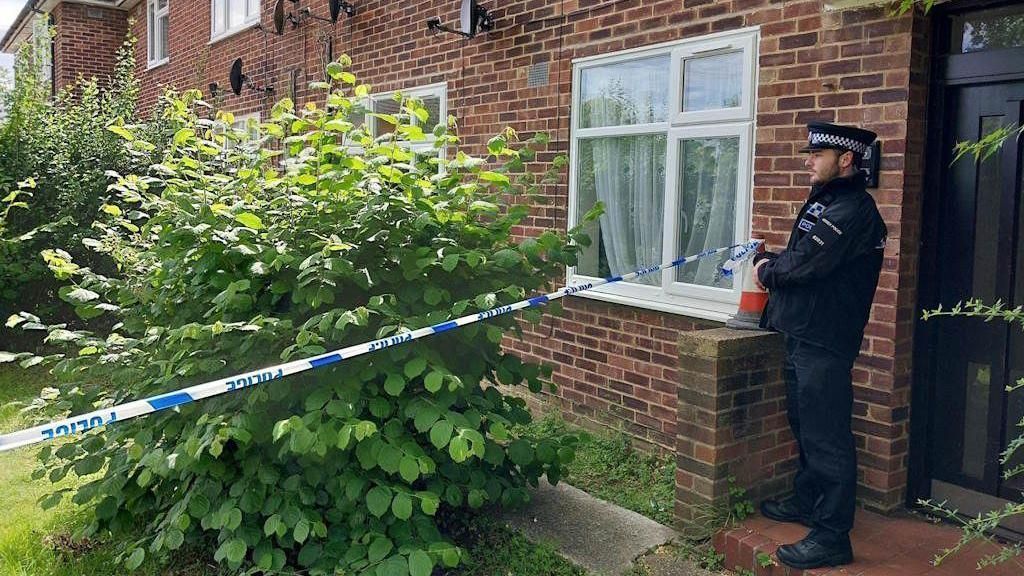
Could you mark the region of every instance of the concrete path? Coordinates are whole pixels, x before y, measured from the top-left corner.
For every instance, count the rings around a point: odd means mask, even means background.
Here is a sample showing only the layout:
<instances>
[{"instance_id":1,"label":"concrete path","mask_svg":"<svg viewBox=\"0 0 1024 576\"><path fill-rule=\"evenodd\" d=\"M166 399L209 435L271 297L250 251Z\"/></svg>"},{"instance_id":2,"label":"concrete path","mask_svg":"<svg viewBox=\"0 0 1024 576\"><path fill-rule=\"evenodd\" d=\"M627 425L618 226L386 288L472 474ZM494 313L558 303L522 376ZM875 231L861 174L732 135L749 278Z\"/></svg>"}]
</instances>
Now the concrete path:
<instances>
[{"instance_id":1,"label":"concrete path","mask_svg":"<svg viewBox=\"0 0 1024 576\"><path fill-rule=\"evenodd\" d=\"M673 540L678 535L675 531L644 516L596 498L563 482L554 487L542 480L540 487L533 492L530 504L517 510L509 510L503 514L504 520L533 540L553 543L565 557L593 574L603 576L619 576L631 568L638 558ZM697 571L671 571L680 576L701 573Z\"/></svg>"}]
</instances>

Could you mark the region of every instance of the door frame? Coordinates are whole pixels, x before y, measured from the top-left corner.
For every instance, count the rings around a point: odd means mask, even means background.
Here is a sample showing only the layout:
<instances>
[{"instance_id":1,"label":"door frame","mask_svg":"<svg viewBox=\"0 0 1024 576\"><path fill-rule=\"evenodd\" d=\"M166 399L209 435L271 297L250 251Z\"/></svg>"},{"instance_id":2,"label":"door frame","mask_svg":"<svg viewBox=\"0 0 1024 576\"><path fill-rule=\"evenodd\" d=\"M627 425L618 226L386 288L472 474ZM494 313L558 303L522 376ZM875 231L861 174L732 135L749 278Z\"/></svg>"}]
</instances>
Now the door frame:
<instances>
[{"instance_id":1,"label":"door frame","mask_svg":"<svg viewBox=\"0 0 1024 576\"><path fill-rule=\"evenodd\" d=\"M932 384L935 380L935 363L924 361L934 356L937 334L942 329L941 322L925 322L920 319L919 310L935 308L938 304L938 284L931 281L937 274L939 260L941 199L946 197L946 171L952 159L952 148L945 142L952 131L955 118L948 96L950 91L965 85L1024 80L1024 69L1016 71L989 61L986 66L963 66L964 56L948 56L952 39L948 19L953 15L1011 4L1002 0L970 1L937 5L932 9L930 61L928 96L928 126L925 144L925 171L922 190L935 192L922 194L921 233L914 335L908 472L906 506L916 506L917 500L930 498L932 473L929 458L929 447L931 411L934 404ZM1005 51L1008 57L999 60L1024 61L1024 47ZM1000 155L1016 153L1016 147L1004 147ZM981 58L993 52L983 52L976 55ZM1002 214L1002 218L1014 218L1012 214ZM999 241L1011 242L1012 238Z\"/></svg>"}]
</instances>

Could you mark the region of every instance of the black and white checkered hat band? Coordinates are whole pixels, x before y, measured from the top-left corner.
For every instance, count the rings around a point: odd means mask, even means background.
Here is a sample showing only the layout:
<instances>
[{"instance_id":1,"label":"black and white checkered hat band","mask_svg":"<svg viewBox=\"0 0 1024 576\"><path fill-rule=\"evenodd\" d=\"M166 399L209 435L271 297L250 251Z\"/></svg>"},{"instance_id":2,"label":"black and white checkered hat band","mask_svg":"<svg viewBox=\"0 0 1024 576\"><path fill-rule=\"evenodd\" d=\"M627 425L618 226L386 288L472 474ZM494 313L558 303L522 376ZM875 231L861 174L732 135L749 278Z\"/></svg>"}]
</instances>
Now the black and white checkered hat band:
<instances>
[{"instance_id":1,"label":"black and white checkered hat band","mask_svg":"<svg viewBox=\"0 0 1024 576\"><path fill-rule=\"evenodd\" d=\"M821 144L825 144L850 150L858 154L865 154L867 150L868 145L853 139L831 134L816 132L809 133L808 141L810 145Z\"/></svg>"}]
</instances>

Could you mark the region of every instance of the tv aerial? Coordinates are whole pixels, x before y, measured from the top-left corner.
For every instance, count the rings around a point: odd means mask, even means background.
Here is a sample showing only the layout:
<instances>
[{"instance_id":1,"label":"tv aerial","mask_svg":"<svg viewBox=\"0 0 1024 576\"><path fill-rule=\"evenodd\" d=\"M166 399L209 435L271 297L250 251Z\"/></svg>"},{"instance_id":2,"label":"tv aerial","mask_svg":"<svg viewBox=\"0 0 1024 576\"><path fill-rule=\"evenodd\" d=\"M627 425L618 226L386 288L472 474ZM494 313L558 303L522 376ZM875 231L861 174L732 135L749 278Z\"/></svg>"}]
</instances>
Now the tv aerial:
<instances>
[{"instance_id":1,"label":"tv aerial","mask_svg":"<svg viewBox=\"0 0 1024 576\"><path fill-rule=\"evenodd\" d=\"M245 87L251 90L264 93L268 95L274 91L273 86L266 86L262 87L257 85L246 75L242 71L243 64L241 58L237 58L233 63L231 67L229 76L232 92L236 95L240 95L243 87Z\"/></svg>"},{"instance_id":2,"label":"tv aerial","mask_svg":"<svg viewBox=\"0 0 1024 576\"><path fill-rule=\"evenodd\" d=\"M279 35L283 35L286 22L290 23L294 29L309 19L335 24L343 11L349 17L354 16L356 11L354 5L344 0L329 0L329 17L313 15L308 7L299 8L295 13L285 11L284 0L276 0L273 19L275 32ZM297 5L300 0L287 0Z\"/></svg>"},{"instance_id":3,"label":"tv aerial","mask_svg":"<svg viewBox=\"0 0 1024 576\"><path fill-rule=\"evenodd\" d=\"M442 24L438 17L427 21L427 28L433 32L445 32L457 34L469 38L474 38L478 31L488 32L494 28L494 20L486 8L482 7L474 0L463 0L460 13L460 29L456 30Z\"/></svg>"}]
</instances>

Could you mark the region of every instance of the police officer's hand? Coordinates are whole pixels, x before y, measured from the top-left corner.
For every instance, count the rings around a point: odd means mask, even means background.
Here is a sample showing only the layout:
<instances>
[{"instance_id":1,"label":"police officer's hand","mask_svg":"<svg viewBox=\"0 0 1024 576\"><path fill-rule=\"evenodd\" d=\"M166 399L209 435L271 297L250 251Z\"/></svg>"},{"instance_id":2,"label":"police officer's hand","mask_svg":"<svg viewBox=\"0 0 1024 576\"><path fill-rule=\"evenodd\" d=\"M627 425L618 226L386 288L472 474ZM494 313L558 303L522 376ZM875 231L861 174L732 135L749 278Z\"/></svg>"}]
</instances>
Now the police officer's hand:
<instances>
[{"instance_id":1,"label":"police officer's hand","mask_svg":"<svg viewBox=\"0 0 1024 576\"><path fill-rule=\"evenodd\" d=\"M755 263L753 273L754 280L756 284L759 289L767 291L765 287L762 283L759 277L759 269L770 261L770 258L766 258L760 260Z\"/></svg>"}]
</instances>

